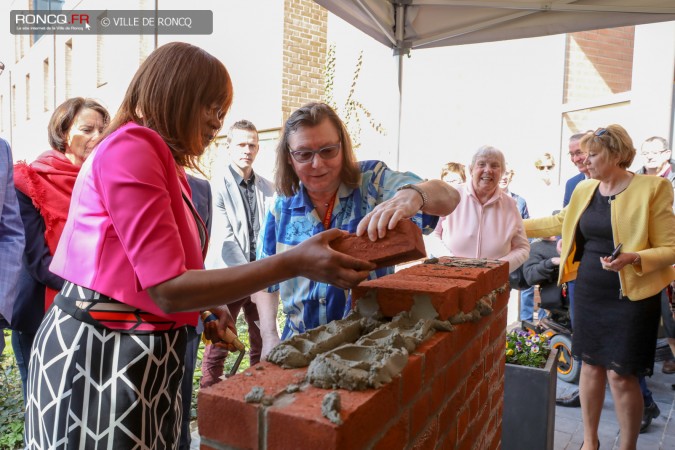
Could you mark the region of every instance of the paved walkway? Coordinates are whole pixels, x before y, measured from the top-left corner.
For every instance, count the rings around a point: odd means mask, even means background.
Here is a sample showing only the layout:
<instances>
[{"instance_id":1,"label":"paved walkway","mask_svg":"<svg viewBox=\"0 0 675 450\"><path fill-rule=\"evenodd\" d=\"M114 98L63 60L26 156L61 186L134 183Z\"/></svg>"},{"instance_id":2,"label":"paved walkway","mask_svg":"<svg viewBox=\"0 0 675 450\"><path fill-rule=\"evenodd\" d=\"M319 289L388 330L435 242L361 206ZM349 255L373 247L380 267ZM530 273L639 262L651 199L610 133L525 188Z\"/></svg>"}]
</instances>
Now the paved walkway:
<instances>
[{"instance_id":1,"label":"paved walkway","mask_svg":"<svg viewBox=\"0 0 675 450\"><path fill-rule=\"evenodd\" d=\"M637 450L675 450L675 375L666 375L661 372L663 362L656 362L654 375L647 379L647 383L661 412L660 416L653 420L647 431L639 436ZM571 408L556 406L556 415L554 445L555 450L575 450L579 449L583 440L583 428L581 416L581 408ZM601 417L599 431L601 449L619 449L619 426L614 410L614 404L609 387L607 387L605 401ZM558 380L558 395L563 394L577 388L577 386Z\"/></svg>"}]
</instances>

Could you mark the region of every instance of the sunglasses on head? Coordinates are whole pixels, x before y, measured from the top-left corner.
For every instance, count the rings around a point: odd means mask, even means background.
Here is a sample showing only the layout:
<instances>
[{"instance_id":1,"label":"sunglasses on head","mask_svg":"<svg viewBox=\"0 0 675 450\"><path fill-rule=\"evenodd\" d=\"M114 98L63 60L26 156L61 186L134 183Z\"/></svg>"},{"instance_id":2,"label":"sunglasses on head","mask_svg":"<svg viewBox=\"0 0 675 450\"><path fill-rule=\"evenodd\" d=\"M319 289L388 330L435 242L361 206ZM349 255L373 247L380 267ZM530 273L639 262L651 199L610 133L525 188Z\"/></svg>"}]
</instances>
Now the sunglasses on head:
<instances>
[{"instance_id":1,"label":"sunglasses on head","mask_svg":"<svg viewBox=\"0 0 675 450\"><path fill-rule=\"evenodd\" d=\"M600 137L608 133L607 129L603 128L599 128L594 132L594 136L599 137Z\"/></svg>"}]
</instances>

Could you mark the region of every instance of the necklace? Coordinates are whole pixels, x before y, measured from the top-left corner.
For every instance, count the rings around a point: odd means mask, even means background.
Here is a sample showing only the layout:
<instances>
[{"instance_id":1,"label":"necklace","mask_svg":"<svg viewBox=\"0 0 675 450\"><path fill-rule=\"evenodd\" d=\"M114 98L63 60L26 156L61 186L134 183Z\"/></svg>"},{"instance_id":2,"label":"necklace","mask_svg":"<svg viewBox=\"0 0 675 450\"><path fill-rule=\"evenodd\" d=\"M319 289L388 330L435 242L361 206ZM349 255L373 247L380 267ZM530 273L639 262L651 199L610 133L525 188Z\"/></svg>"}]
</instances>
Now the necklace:
<instances>
[{"instance_id":1,"label":"necklace","mask_svg":"<svg viewBox=\"0 0 675 450\"><path fill-rule=\"evenodd\" d=\"M617 196L626 190L632 180L632 176L628 176L627 182L625 182L620 185L618 190L612 194L610 194L606 196L603 195L603 197L607 197L608 204L611 204L615 200Z\"/></svg>"}]
</instances>

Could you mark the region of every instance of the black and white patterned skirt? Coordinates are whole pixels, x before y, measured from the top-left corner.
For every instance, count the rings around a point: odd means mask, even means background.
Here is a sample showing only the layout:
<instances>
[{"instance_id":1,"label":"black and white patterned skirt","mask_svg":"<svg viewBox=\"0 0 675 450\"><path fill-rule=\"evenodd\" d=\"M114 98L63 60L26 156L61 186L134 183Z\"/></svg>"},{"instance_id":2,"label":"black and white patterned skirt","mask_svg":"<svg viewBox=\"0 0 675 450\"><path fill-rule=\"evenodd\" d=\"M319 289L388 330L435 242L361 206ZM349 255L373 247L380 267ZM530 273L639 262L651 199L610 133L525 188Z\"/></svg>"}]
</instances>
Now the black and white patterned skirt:
<instances>
[{"instance_id":1,"label":"black and white patterned skirt","mask_svg":"<svg viewBox=\"0 0 675 450\"><path fill-rule=\"evenodd\" d=\"M170 449L178 446L182 413L180 387L183 374L186 339L186 328L182 327L171 331L148 334L130 334L99 327L77 320L54 304L47 313L36 335L29 365L24 445L28 449Z\"/></svg>"}]
</instances>

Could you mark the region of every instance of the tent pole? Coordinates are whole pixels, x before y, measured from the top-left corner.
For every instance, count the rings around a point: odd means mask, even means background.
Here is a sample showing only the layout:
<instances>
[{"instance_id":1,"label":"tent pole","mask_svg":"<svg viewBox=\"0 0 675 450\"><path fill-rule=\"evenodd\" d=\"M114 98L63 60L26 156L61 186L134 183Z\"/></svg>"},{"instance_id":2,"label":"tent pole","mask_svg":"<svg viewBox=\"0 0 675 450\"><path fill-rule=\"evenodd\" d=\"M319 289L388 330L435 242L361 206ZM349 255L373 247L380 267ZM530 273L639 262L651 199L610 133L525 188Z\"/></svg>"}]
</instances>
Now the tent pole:
<instances>
[{"instance_id":1,"label":"tent pole","mask_svg":"<svg viewBox=\"0 0 675 450\"><path fill-rule=\"evenodd\" d=\"M396 46L394 49L394 55L397 59L398 98L397 137L397 144L396 153L394 157L394 166L395 170L400 170L401 139L402 119L403 85L403 59L405 55L409 54L410 49L410 45L404 41L405 37L405 16L406 10L409 0L394 0L392 2L395 8L395 28Z\"/></svg>"},{"instance_id":2,"label":"tent pole","mask_svg":"<svg viewBox=\"0 0 675 450\"><path fill-rule=\"evenodd\" d=\"M397 59L398 87L398 96L397 139L397 145L395 159L395 170L400 170L401 139L402 117L402 107L403 93L402 89L403 83L403 55L404 54L400 53L394 57L398 58Z\"/></svg>"}]
</instances>

